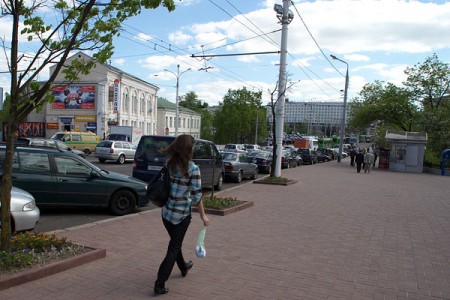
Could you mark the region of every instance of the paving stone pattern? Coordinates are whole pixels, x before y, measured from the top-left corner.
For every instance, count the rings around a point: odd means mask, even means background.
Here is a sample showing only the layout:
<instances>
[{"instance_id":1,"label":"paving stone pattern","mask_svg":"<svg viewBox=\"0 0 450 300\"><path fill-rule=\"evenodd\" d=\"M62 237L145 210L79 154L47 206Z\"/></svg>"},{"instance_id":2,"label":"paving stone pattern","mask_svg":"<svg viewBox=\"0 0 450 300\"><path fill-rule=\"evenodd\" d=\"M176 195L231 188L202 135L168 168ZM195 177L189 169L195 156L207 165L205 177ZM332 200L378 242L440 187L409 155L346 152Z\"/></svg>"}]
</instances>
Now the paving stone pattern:
<instances>
[{"instance_id":1,"label":"paving stone pattern","mask_svg":"<svg viewBox=\"0 0 450 300\"><path fill-rule=\"evenodd\" d=\"M205 243L207 254L205 258L195 258L194 250L198 232L202 226L198 213L194 215L183 246L185 258L194 260L194 267L184 279L176 266L167 284L170 293L157 297L163 299L429 299L450 299L450 177L427 174L408 174L375 169L369 174L359 173L349 165L349 159L344 159L341 163L331 162L283 170L281 175L299 182L288 186L278 186L247 183L220 195L255 202L253 207L225 216L210 216L211 224L207 229ZM5 290L0 292L0 299L146 299L153 296L153 286L158 268L167 248L168 237L162 224L159 211L154 210L60 231L59 233L78 243L107 250L106 258L48 277Z\"/></svg>"}]
</instances>

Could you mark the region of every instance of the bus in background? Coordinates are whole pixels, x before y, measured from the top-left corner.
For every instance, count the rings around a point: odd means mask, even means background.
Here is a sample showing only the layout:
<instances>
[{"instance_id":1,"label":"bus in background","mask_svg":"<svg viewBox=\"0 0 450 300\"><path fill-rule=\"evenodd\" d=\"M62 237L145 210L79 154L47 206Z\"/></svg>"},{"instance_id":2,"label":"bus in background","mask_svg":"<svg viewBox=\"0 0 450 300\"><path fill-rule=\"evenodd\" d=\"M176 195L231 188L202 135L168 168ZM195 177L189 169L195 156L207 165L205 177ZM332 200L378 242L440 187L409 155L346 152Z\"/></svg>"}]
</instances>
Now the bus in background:
<instances>
[{"instance_id":1,"label":"bus in background","mask_svg":"<svg viewBox=\"0 0 450 300\"><path fill-rule=\"evenodd\" d=\"M327 149L332 148L333 143L332 138L319 138L318 141L318 149Z\"/></svg>"}]
</instances>

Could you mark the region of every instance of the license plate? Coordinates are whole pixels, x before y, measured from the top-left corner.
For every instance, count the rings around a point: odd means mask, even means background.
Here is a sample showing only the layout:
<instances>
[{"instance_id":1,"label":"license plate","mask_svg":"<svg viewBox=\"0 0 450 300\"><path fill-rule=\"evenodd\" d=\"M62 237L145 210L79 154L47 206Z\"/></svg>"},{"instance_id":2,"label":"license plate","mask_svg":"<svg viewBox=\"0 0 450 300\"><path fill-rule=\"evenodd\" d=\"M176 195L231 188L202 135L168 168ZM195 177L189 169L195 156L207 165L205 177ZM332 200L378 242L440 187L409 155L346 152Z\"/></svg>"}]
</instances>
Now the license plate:
<instances>
[{"instance_id":1,"label":"license plate","mask_svg":"<svg viewBox=\"0 0 450 300\"><path fill-rule=\"evenodd\" d=\"M148 170L157 171L161 170L162 168L162 166L148 166Z\"/></svg>"}]
</instances>

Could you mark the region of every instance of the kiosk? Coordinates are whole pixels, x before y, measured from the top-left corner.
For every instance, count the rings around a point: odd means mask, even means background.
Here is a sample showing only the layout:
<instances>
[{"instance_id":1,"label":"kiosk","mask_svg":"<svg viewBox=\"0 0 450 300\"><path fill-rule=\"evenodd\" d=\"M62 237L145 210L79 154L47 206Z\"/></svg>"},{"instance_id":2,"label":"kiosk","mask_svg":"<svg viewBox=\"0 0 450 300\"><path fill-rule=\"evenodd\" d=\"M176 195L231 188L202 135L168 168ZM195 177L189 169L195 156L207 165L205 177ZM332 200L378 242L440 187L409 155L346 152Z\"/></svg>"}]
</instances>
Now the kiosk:
<instances>
[{"instance_id":1,"label":"kiosk","mask_svg":"<svg viewBox=\"0 0 450 300\"><path fill-rule=\"evenodd\" d=\"M390 143L389 170L404 172L409 172L422 173L423 168L424 150L428 138L427 133L419 132L398 131L388 130L386 132L385 140Z\"/></svg>"}]
</instances>

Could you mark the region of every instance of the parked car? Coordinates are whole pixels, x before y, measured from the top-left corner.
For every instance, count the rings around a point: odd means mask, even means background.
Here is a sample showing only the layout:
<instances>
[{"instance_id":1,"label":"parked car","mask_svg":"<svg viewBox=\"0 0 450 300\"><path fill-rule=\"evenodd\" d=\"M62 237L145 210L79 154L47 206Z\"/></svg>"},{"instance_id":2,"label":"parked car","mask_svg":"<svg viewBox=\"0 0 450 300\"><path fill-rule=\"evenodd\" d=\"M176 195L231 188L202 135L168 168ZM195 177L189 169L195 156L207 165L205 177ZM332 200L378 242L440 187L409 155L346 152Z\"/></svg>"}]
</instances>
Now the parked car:
<instances>
[{"instance_id":1,"label":"parked car","mask_svg":"<svg viewBox=\"0 0 450 300\"><path fill-rule=\"evenodd\" d=\"M60 207L106 207L113 215L124 215L134 212L137 207L146 206L149 202L146 196L146 183L137 179L118 173L103 170L86 160L72 153L51 149L27 147L16 147L13 158L12 173L12 184L29 192L35 199L37 205L41 208L45 206ZM0 178L3 174L3 166L5 158L5 146L0 146Z\"/></svg>"},{"instance_id":2,"label":"parked car","mask_svg":"<svg viewBox=\"0 0 450 300\"><path fill-rule=\"evenodd\" d=\"M166 147L175 140L175 136L144 135L141 138L137 148L134 160L132 176L141 180L148 182L156 175L165 163L166 159L166 154L162 153L160 150ZM223 168L221 156L214 143L208 140L196 139L193 151L193 161L200 167L201 175L202 187L214 188L221 191L223 183Z\"/></svg>"},{"instance_id":3,"label":"parked car","mask_svg":"<svg viewBox=\"0 0 450 300\"><path fill-rule=\"evenodd\" d=\"M308 148L301 148L297 150L297 153L301 156L303 160L303 164L311 164L309 165L315 164L318 162L317 157L317 152Z\"/></svg>"},{"instance_id":4,"label":"parked car","mask_svg":"<svg viewBox=\"0 0 450 300\"><path fill-rule=\"evenodd\" d=\"M83 158L86 158L86 154L82 151L75 149L73 149L63 142L59 140L48 139L42 138L29 138L27 137L25 138L21 137L23 138L18 138L16 141L16 145L30 146L39 147L44 147L56 149L63 151L68 151L73 153Z\"/></svg>"},{"instance_id":5,"label":"parked car","mask_svg":"<svg viewBox=\"0 0 450 300\"><path fill-rule=\"evenodd\" d=\"M290 150L282 150L281 159L281 167L282 169L291 168L295 168L297 165L297 161Z\"/></svg>"},{"instance_id":6,"label":"parked car","mask_svg":"<svg viewBox=\"0 0 450 300\"><path fill-rule=\"evenodd\" d=\"M294 159L296 160L297 166L299 166L303 165L303 160L300 154L299 154L295 151L296 152L291 152Z\"/></svg>"},{"instance_id":7,"label":"parked car","mask_svg":"<svg viewBox=\"0 0 450 300\"><path fill-rule=\"evenodd\" d=\"M317 161L320 162L327 162L332 160L330 156L327 155L322 152L318 151L317 154Z\"/></svg>"},{"instance_id":8,"label":"parked car","mask_svg":"<svg viewBox=\"0 0 450 300\"><path fill-rule=\"evenodd\" d=\"M226 144L224 147L223 152L237 152L242 151L246 152L246 149L244 144Z\"/></svg>"},{"instance_id":9,"label":"parked car","mask_svg":"<svg viewBox=\"0 0 450 300\"><path fill-rule=\"evenodd\" d=\"M265 173L270 174L271 170L272 163L273 157L271 152L265 151L254 151L250 153L249 154L249 160L253 163L257 165L260 173Z\"/></svg>"},{"instance_id":10,"label":"parked car","mask_svg":"<svg viewBox=\"0 0 450 300\"><path fill-rule=\"evenodd\" d=\"M40 210L36 205L34 197L29 193L19 188L13 186L11 192L10 210L11 214L11 231L13 232L30 231L37 227L40 217ZM1 202L0 204L0 212L1 210ZM0 229L1 227L1 219L0 221Z\"/></svg>"},{"instance_id":11,"label":"parked car","mask_svg":"<svg viewBox=\"0 0 450 300\"><path fill-rule=\"evenodd\" d=\"M95 151L95 156L100 161L98 162L103 163L107 160L114 160L119 164L123 164L127 161L131 162L134 160L134 156L136 151L136 145L125 141L120 141L106 140L97 144Z\"/></svg>"},{"instance_id":12,"label":"parked car","mask_svg":"<svg viewBox=\"0 0 450 300\"><path fill-rule=\"evenodd\" d=\"M255 144L245 144L244 147L245 145L245 149L249 154L252 151L256 150L260 150L261 149L259 145Z\"/></svg>"},{"instance_id":13,"label":"parked car","mask_svg":"<svg viewBox=\"0 0 450 300\"><path fill-rule=\"evenodd\" d=\"M223 152L222 155L223 162L225 179L230 179L240 184L243 178L247 178L254 179L258 178L258 167L256 164L249 162L248 154L244 153L228 152Z\"/></svg>"},{"instance_id":14,"label":"parked car","mask_svg":"<svg viewBox=\"0 0 450 300\"><path fill-rule=\"evenodd\" d=\"M53 135L50 139L59 140L64 142L72 148L83 151L86 155L86 156L95 151L95 147L100 141L100 137L95 134L90 132L63 131L65 132L58 132Z\"/></svg>"}]
</instances>

